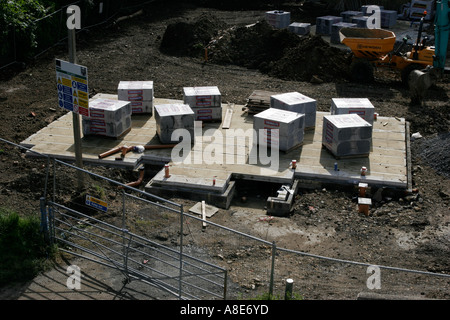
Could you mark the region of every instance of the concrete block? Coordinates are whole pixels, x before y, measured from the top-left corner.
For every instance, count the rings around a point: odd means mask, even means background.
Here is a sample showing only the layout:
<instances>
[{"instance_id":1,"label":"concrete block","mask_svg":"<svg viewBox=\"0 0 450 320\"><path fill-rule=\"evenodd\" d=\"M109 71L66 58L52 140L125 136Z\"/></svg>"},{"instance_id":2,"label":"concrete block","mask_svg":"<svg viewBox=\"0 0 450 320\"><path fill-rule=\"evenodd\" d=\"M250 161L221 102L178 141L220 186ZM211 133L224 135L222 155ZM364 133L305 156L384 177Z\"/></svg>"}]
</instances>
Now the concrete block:
<instances>
[{"instance_id":1,"label":"concrete block","mask_svg":"<svg viewBox=\"0 0 450 320\"><path fill-rule=\"evenodd\" d=\"M183 91L184 98L183 103L189 105L192 109L196 108L221 107L221 94L217 86L206 86L204 87L184 87Z\"/></svg>"},{"instance_id":2,"label":"concrete block","mask_svg":"<svg viewBox=\"0 0 450 320\"><path fill-rule=\"evenodd\" d=\"M310 34L310 30L311 24L309 23L301 23L295 22L291 24L290 24L288 28L288 30L296 34L301 35L308 35Z\"/></svg>"},{"instance_id":3,"label":"concrete block","mask_svg":"<svg viewBox=\"0 0 450 320\"><path fill-rule=\"evenodd\" d=\"M188 105L184 104L162 104L160 105L155 105L155 114L156 130L160 140L163 143L177 143L180 141L172 139L172 135L175 130L180 129L186 129L190 135L191 141L194 141L194 113Z\"/></svg>"},{"instance_id":4,"label":"concrete block","mask_svg":"<svg viewBox=\"0 0 450 320\"><path fill-rule=\"evenodd\" d=\"M317 101L298 92L289 92L271 96L271 108L273 108L304 114L305 116L305 129L313 128L315 127L317 107Z\"/></svg>"},{"instance_id":5,"label":"concrete block","mask_svg":"<svg viewBox=\"0 0 450 320\"><path fill-rule=\"evenodd\" d=\"M83 116L83 119L97 119L102 120L105 122L121 122L122 119L132 114L131 103L126 101L121 101L109 99L95 99L90 102L89 107L89 117Z\"/></svg>"},{"instance_id":6,"label":"concrete block","mask_svg":"<svg viewBox=\"0 0 450 320\"><path fill-rule=\"evenodd\" d=\"M118 100L127 101L131 102L132 112L134 114L139 114L143 113L148 114L152 114L153 110L153 102L154 98L153 81L120 81L118 87Z\"/></svg>"},{"instance_id":7,"label":"concrete block","mask_svg":"<svg viewBox=\"0 0 450 320\"><path fill-rule=\"evenodd\" d=\"M265 18L268 23L274 27L278 29L282 29L287 28L290 24L290 12L288 12L280 10L272 10L274 11L269 11L265 13Z\"/></svg>"},{"instance_id":8,"label":"concrete block","mask_svg":"<svg viewBox=\"0 0 450 320\"><path fill-rule=\"evenodd\" d=\"M353 17L351 23L352 23L356 24L358 28L368 28L368 16L355 16L357 17Z\"/></svg>"},{"instance_id":9,"label":"concrete block","mask_svg":"<svg viewBox=\"0 0 450 320\"><path fill-rule=\"evenodd\" d=\"M381 10L381 27L384 28L390 28L396 25L398 15L397 11L391 10Z\"/></svg>"},{"instance_id":10,"label":"concrete block","mask_svg":"<svg viewBox=\"0 0 450 320\"><path fill-rule=\"evenodd\" d=\"M343 21L343 17L333 16L324 16L320 17L316 17L316 34L327 35L331 35L331 28L333 24L338 23Z\"/></svg>"},{"instance_id":11,"label":"concrete block","mask_svg":"<svg viewBox=\"0 0 450 320\"><path fill-rule=\"evenodd\" d=\"M363 16L363 12L359 11L343 11L345 12L341 12L340 15L341 16L343 20L342 22L347 23L351 23L353 17L359 16Z\"/></svg>"},{"instance_id":12,"label":"concrete block","mask_svg":"<svg viewBox=\"0 0 450 320\"><path fill-rule=\"evenodd\" d=\"M221 121L222 119L222 107L210 107L208 108L191 108L194 112L196 121Z\"/></svg>"},{"instance_id":13,"label":"concrete block","mask_svg":"<svg viewBox=\"0 0 450 320\"><path fill-rule=\"evenodd\" d=\"M120 137L123 134L128 130L131 129L131 116L123 117L120 121L112 122L106 122L105 120L97 119L89 119L85 118L82 120L83 134L86 135L98 135L111 137L116 138Z\"/></svg>"},{"instance_id":14,"label":"concrete block","mask_svg":"<svg viewBox=\"0 0 450 320\"><path fill-rule=\"evenodd\" d=\"M371 149L372 129L372 125L356 114L344 114L342 115L334 115L324 116L323 121L322 144L336 157L368 156Z\"/></svg>"},{"instance_id":15,"label":"concrete block","mask_svg":"<svg viewBox=\"0 0 450 320\"><path fill-rule=\"evenodd\" d=\"M276 147L281 151L288 151L293 148L302 144L303 143L304 135L305 115L289 111L273 108L268 109L255 115L254 120L253 127L256 131L258 136L258 144L262 146L269 146Z\"/></svg>"},{"instance_id":16,"label":"concrete block","mask_svg":"<svg viewBox=\"0 0 450 320\"><path fill-rule=\"evenodd\" d=\"M356 114L358 115L372 125L373 125L375 109L373 105L368 98L332 98L330 110L330 115L352 114Z\"/></svg>"}]
</instances>

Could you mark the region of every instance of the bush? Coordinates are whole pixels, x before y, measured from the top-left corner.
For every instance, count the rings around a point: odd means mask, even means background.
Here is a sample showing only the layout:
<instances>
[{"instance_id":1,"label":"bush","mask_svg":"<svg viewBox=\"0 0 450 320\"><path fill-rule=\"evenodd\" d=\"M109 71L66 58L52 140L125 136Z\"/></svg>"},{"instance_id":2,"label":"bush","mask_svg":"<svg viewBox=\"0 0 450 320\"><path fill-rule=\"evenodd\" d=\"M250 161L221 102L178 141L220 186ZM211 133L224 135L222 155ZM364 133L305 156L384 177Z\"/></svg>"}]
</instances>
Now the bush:
<instances>
[{"instance_id":1,"label":"bush","mask_svg":"<svg viewBox=\"0 0 450 320\"><path fill-rule=\"evenodd\" d=\"M33 21L36 19L45 15L46 11L43 5L38 0L18 0L14 1L2 1L0 4L0 43L7 44L0 47L0 56L7 55L12 50L14 50L14 37L16 48L20 48L20 52L24 54L32 48L36 46L36 28Z\"/></svg>"},{"instance_id":2,"label":"bush","mask_svg":"<svg viewBox=\"0 0 450 320\"><path fill-rule=\"evenodd\" d=\"M0 285L17 281L24 281L32 279L35 276L44 268L47 255L47 246L43 235L40 231L40 223L39 218L34 216L26 217L20 217L17 213L4 209L0 209Z\"/></svg>"}]
</instances>

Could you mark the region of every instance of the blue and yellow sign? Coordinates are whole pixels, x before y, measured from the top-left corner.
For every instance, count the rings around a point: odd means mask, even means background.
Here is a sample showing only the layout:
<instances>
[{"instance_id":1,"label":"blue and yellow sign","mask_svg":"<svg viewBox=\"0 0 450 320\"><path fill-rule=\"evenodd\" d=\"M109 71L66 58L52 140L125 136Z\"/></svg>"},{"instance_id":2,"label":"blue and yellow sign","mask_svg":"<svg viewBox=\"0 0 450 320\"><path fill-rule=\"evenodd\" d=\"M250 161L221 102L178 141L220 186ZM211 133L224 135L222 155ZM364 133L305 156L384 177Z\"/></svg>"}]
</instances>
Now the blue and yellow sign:
<instances>
[{"instance_id":1,"label":"blue and yellow sign","mask_svg":"<svg viewBox=\"0 0 450 320\"><path fill-rule=\"evenodd\" d=\"M90 206L102 211L107 212L108 206L108 204L104 201L96 198L89 195L86 195L86 205Z\"/></svg>"},{"instance_id":2,"label":"blue and yellow sign","mask_svg":"<svg viewBox=\"0 0 450 320\"><path fill-rule=\"evenodd\" d=\"M58 102L60 107L65 109L85 116L89 116L89 102L88 81L87 68L79 65L56 59L56 72L58 95Z\"/></svg>"}]
</instances>

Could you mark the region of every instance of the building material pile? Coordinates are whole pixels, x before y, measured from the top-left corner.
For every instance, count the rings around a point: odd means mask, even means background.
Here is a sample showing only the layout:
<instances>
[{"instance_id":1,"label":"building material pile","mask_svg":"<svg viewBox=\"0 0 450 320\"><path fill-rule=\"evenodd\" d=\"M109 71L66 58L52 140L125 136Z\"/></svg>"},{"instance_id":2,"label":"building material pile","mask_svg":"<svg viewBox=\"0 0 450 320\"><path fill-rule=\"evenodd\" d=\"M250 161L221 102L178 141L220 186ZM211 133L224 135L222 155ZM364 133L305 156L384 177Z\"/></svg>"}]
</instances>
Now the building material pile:
<instances>
[{"instance_id":1,"label":"building material pile","mask_svg":"<svg viewBox=\"0 0 450 320\"><path fill-rule=\"evenodd\" d=\"M316 115L317 109L317 101L298 92L289 92L271 96L271 108L273 108L304 114L305 116L305 129L307 130L315 128Z\"/></svg>"},{"instance_id":2,"label":"building material pile","mask_svg":"<svg viewBox=\"0 0 450 320\"><path fill-rule=\"evenodd\" d=\"M271 98L272 95L275 95L279 93L261 90L254 90L250 96L248 97L247 102L245 106L245 110L250 114L255 114L261 112L270 108Z\"/></svg>"},{"instance_id":3,"label":"building material pile","mask_svg":"<svg viewBox=\"0 0 450 320\"><path fill-rule=\"evenodd\" d=\"M217 86L206 86L204 87L184 87L183 90L184 99L184 103L190 106L193 111L195 115L195 120L200 121L222 121L222 107L221 94Z\"/></svg>"},{"instance_id":4,"label":"building material pile","mask_svg":"<svg viewBox=\"0 0 450 320\"><path fill-rule=\"evenodd\" d=\"M84 136L93 135L100 135L109 137L118 138L131 130L131 115L132 113L130 101L123 101L108 99L94 99L89 106L89 117L83 116L82 120L83 132Z\"/></svg>"},{"instance_id":5,"label":"building material pile","mask_svg":"<svg viewBox=\"0 0 450 320\"><path fill-rule=\"evenodd\" d=\"M330 110L330 115L347 114L357 114L365 120L372 125L374 120L375 112L374 113L375 108L368 98L332 98Z\"/></svg>"},{"instance_id":6,"label":"building material pile","mask_svg":"<svg viewBox=\"0 0 450 320\"><path fill-rule=\"evenodd\" d=\"M161 143L165 144L176 143L180 142L179 137L173 136L174 131L178 129L186 129L190 136L191 142L193 142L195 138L194 129L194 113L189 105L178 103L180 104L167 104L155 105L155 114L156 130Z\"/></svg>"},{"instance_id":7,"label":"building material pile","mask_svg":"<svg viewBox=\"0 0 450 320\"><path fill-rule=\"evenodd\" d=\"M118 100L129 101L131 105L132 113L135 114L152 114L153 110L154 91L153 90L153 81L120 81L118 87Z\"/></svg>"},{"instance_id":8,"label":"building material pile","mask_svg":"<svg viewBox=\"0 0 450 320\"><path fill-rule=\"evenodd\" d=\"M336 158L361 157L365 157L370 155L372 134L372 125L356 114L344 114L340 115L332 115L324 116L323 124L322 141L323 146L331 152Z\"/></svg>"},{"instance_id":9,"label":"building material pile","mask_svg":"<svg viewBox=\"0 0 450 320\"><path fill-rule=\"evenodd\" d=\"M296 147L302 145L304 137L305 119L305 115L299 113L272 108L270 108L254 116L253 128L258 133L258 144L261 146L276 148L281 151L287 152Z\"/></svg>"}]
</instances>

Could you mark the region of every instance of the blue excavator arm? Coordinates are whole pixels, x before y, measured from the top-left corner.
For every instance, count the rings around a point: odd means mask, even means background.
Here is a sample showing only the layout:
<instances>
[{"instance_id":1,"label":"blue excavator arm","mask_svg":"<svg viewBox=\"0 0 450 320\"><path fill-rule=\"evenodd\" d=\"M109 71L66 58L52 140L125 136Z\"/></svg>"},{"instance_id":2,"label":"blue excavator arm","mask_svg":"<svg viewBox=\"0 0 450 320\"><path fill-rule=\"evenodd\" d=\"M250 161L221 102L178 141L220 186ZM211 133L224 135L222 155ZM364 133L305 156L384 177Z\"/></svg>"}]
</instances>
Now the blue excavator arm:
<instances>
[{"instance_id":1,"label":"blue excavator arm","mask_svg":"<svg viewBox=\"0 0 450 320\"><path fill-rule=\"evenodd\" d=\"M438 0L436 3L435 26L435 55L433 65L433 67L443 70L445 69L447 49L448 45L448 41L450 32L450 18L449 20L450 11L449 7L448 0Z\"/></svg>"},{"instance_id":2,"label":"blue excavator arm","mask_svg":"<svg viewBox=\"0 0 450 320\"><path fill-rule=\"evenodd\" d=\"M450 26L449 18L450 12L448 0L436 0L435 27L435 53L433 63L433 65L425 70L415 70L410 73L408 81L411 94L411 98L414 103L420 103L429 87L436 83L439 78L449 71L445 66L446 64L447 49L449 40Z\"/></svg>"}]
</instances>

